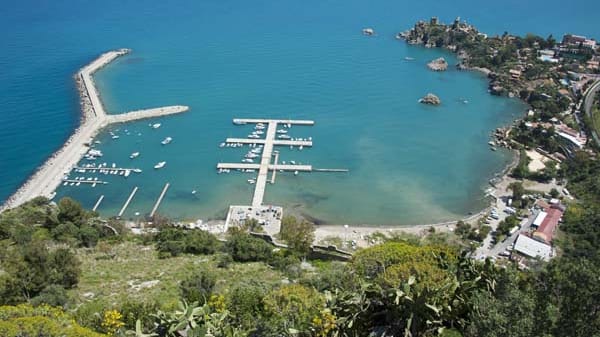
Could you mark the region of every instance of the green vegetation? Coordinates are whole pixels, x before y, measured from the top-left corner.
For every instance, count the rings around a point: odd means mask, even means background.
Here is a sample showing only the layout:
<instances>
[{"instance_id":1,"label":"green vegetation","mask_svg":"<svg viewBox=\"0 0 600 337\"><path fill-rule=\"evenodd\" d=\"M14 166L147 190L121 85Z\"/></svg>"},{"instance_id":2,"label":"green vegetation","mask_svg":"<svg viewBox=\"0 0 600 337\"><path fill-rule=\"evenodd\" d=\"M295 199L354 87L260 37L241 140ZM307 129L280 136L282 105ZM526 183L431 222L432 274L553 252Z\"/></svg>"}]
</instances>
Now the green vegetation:
<instances>
[{"instance_id":1,"label":"green vegetation","mask_svg":"<svg viewBox=\"0 0 600 337\"><path fill-rule=\"evenodd\" d=\"M6 337L23 337L27 336L60 337L101 337L106 335L94 332L75 323L70 316L60 309L42 305L36 307L26 304L22 304L17 306L0 306L0 335Z\"/></svg>"},{"instance_id":2,"label":"green vegetation","mask_svg":"<svg viewBox=\"0 0 600 337\"><path fill-rule=\"evenodd\" d=\"M290 244L290 249L275 248L263 240L249 235L243 230L231 230L224 245L209 234L191 230L168 228L156 235L134 236L124 233L101 236L94 247L88 248L79 240L41 235L49 232L39 224L40 214L55 214L58 208L41 199L6 213L19 232L5 226L1 265L1 290L10 295L0 298L6 304L29 303L23 316L36 318L4 319L0 325L8 336L23 336L41 326L62 336L130 335L183 336L358 336L378 335L487 337L492 336L591 336L598 331L598 283L600 260L597 223L600 219L598 207L589 207L588 200L600 200L594 184L600 165L589 157L582 156L565 167L566 173L573 181L573 191L584 196L581 206L570 207L564 219L563 256L532 271L519 271L512 266L497 268L490 261L476 262L467 257L464 246L451 244L448 237L432 231L424 238L398 234L378 237L385 243L358 251L350 262L309 261L301 263L302 245ZM462 223L457 229L458 235L475 236L476 231ZM35 310L60 312L69 324L55 316L47 317ZM312 226L290 221L310 237ZM86 214L73 208L68 219ZM65 310L49 308L41 303L62 306ZM523 193L516 184L512 193ZM28 296L16 295L25 288ZM28 236L15 235L24 232L33 232Z\"/></svg>"}]
</instances>

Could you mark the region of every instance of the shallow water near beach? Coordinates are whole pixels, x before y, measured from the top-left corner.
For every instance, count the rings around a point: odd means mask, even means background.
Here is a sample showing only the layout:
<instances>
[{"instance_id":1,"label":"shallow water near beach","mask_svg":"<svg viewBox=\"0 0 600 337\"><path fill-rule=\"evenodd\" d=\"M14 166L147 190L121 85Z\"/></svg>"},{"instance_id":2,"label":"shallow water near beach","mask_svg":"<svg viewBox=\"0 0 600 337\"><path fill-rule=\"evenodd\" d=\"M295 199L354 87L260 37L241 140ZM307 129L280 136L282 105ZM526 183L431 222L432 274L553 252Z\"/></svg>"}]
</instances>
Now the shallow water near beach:
<instances>
[{"instance_id":1,"label":"shallow water near beach","mask_svg":"<svg viewBox=\"0 0 600 337\"><path fill-rule=\"evenodd\" d=\"M189 105L192 111L178 116L112 126L98 136L104 156L99 161L144 170L128 177L96 175L109 185L60 187L57 197L72 196L91 208L100 195L106 196L98 211L108 216L117 214L134 186L140 188L123 217L148 214L166 182L172 184L158 212L177 218L221 218L229 204L250 204L254 186L247 184L250 174L216 174L216 162L241 160L245 150L217 147L227 137L245 137L252 127L232 125L233 117L315 119L316 126L291 128L292 137L313 137L315 147L302 150L282 148L280 160L308 163L318 168L348 168L350 173L278 174L276 184L267 186L266 202L281 205L329 223L410 225L456 219L484 207L486 182L512 159L509 152L488 150L489 133L522 114L525 106L516 100L494 97L487 93L487 81L480 74L450 70L441 74L428 71L425 65L430 59L445 56L453 66L457 59L443 51L410 46L393 38L396 32L407 29L416 21L437 14L446 22L461 14L486 33L533 32L543 35L570 32L598 36L600 32L585 16L564 18L558 10L543 17L524 20L519 2L513 1L494 11L482 13L468 1L437 5L436 14L430 11L432 0L409 5L386 0L369 5L357 1L251 2L184 2L177 4L156 1L136 2L108 0L94 14L74 3L24 5L11 4L9 18L0 13L0 27L7 31L5 52L0 58L0 117L0 199L6 199L44 159L60 146L76 126L80 107L71 74L106 50L127 47L134 51L97 73L95 78L107 110L113 113L173 104ZM417 100L430 91L442 98L442 105L435 107L420 105ZM371 25L379 35L371 38L361 36L360 29ZM169 135L174 141L165 147L159 142ZM158 161L167 161L165 169L152 169ZM148 123L162 122L162 127L153 130ZM128 156L137 150L142 154L132 161ZM553 15L562 20L550 27ZM74 173L71 177L95 175ZM109 131L120 137L112 140ZM540 0L526 6L541 5Z\"/></svg>"}]
</instances>

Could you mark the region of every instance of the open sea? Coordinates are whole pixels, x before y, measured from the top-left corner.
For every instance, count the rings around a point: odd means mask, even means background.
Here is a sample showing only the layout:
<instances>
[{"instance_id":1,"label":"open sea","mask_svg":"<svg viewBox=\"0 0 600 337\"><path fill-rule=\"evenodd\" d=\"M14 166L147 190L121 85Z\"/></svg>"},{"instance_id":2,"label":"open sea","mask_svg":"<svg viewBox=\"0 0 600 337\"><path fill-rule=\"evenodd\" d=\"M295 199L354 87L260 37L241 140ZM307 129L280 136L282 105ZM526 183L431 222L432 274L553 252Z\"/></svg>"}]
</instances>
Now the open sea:
<instances>
[{"instance_id":1,"label":"open sea","mask_svg":"<svg viewBox=\"0 0 600 337\"><path fill-rule=\"evenodd\" d=\"M460 16L487 34L520 33L561 36L566 32L600 38L600 26L596 24L600 2L542 0L483 3L479 1L360 1L356 0L252 1L228 0L183 1L133 0L77 1L24 0L4 4L0 19L0 201L9 197L45 159L62 145L79 123L79 101L72 75L103 52L118 48L132 48L133 52L98 72L95 77L106 108L112 113L175 104L190 105L191 111L181 115L112 126L99 135L101 162L143 169L143 173L125 178L118 176L98 176L110 184L96 187L68 186L59 188L57 198L70 195L90 209L101 194L106 196L98 211L105 216L116 215L134 186L140 187L124 217L149 213L165 182L172 184L158 212L178 219L222 219L229 204L250 204L254 187L246 182L252 175L236 173L217 175L215 168L218 161L240 161L245 150L217 147L226 137L245 137L252 127L232 125L233 117L315 119L315 127L291 127L292 137L313 137L314 148L297 149L281 148L280 161L309 163L318 168L348 168L350 173L277 174L276 185L267 185L266 201L332 224L410 225L457 219L484 207L486 183L512 159L508 151L491 152L487 144L490 132L520 116L526 107L517 100L494 97L487 93L487 80L477 73L455 71L456 57L444 51L407 45L393 36L411 27L416 21L436 15L446 23ZM448 72L436 73L427 70L426 62L443 55L452 64ZM439 107L423 106L416 101L430 91L443 100ZM373 27L378 35L368 38L360 33L362 28ZM174 142L163 147L159 141L170 135ZM153 170L158 161L167 161L165 169ZM139 150L141 155L132 161L128 155ZM163 123L158 130L148 126L155 122ZM121 136L114 141L108 131ZM76 173L71 176L94 176Z\"/></svg>"}]
</instances>

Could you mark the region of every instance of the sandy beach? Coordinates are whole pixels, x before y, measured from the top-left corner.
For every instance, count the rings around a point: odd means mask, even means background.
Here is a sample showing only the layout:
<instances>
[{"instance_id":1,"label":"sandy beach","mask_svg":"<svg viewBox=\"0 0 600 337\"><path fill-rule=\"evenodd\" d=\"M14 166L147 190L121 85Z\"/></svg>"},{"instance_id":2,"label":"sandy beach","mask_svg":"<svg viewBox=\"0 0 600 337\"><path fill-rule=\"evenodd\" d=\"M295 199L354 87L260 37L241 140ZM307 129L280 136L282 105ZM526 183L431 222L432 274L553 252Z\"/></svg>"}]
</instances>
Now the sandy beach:
<instances>
[{"instance_id":1,"label":"sandy beach","mask_svg":"<svg viewBox=\"0 0 600 337\"><path fill-rule=\"evenodd\" d=\"M188 106L175 106L136 111L118 115L107 115L102 103L98 92L93 81L93 74L100 69L116 59L129 53L129 49L120 49L105 53L83 68L74 76L80 97L81 111L81 120L79 126L61 148L49 157L23 185L0 207L0 211L18 206L38 196L52 197L56 188L60 185L63 178L79 161L89 149L88 145L101 129L111 123L117 123L178 113L189 110Z\"/></svg>"}]
</instances>

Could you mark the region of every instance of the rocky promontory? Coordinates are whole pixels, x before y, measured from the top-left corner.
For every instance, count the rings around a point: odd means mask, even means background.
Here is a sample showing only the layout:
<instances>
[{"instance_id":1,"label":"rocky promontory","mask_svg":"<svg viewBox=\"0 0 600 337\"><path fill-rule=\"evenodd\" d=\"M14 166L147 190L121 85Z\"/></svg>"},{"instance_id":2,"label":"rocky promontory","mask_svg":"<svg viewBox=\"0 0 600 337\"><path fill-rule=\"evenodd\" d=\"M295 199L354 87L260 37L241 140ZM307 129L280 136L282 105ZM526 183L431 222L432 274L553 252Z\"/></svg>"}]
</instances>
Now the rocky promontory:
<instances>
[{"instance_id":1,"label":"rocky promontory","mask_svg":"<svg viewBox=\"0 0 600 337\"><path fill-rule=\"evenodd\" d=\"M442 57L440 57L428 63L427 65L430 70L437 71L446 71L448 67L448 64L446 60Z\"/></svg>"},{"instance_id":2,"label":"rocky promontory","mask_svg":"<svg viewBox=\"0 0 600 337\"><path fill-rule=\"evenodd\" d=\"M441 104L441 101L439 97L431 93L428 93L427 95L420 99L419 100L420 103L425 104L433 105L437 105Z\"/></svg>"}]
</instances>

